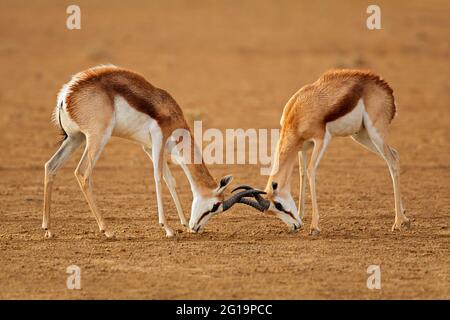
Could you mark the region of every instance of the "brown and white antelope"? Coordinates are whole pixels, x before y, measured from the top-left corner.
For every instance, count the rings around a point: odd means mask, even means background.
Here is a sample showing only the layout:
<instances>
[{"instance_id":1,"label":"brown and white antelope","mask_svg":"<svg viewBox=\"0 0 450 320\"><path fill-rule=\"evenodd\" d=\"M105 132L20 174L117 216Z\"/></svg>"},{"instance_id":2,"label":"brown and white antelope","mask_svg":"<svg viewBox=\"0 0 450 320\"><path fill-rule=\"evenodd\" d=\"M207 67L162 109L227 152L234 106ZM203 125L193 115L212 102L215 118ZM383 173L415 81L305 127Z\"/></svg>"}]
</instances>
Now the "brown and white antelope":
<instances>
[{"instance_id":1,"label":"brown and white antelope","mask_svg":"<svg viewBox=\"0 0 450 320\"><path fill-rule=\"evenodd\" d=\"M316 192L316 171L332 136L351 136L355 141L381 157L387 164L392 179L395 199L395 220L392 230L409 227L409 220L405 215L405 211L401 198L399 180L399 153L385 142L389 125L397 112L392 88L378 76L368 71L354 70L337 70L327 72L312 84L305 86L292 96L285 107L280 121L281 131L276 151L274 165L265 190L267 194L265 198L255 194L256 201L249 199L241 200L263 212L268 211L274 212L295 231L301 227L305 206L306 178L309 180L312 204L312 217L310 234L319 234L319 213ZM290 179L296 160L297 153L299 158L300 182L299 213L290 191ZM314 148L307 166L307 152L309 148ZM251 189L244 185L241 189Z\"/></svg>"},{"instance_id":2,"label":"brown and white antelope","mask_svg":"<svg viewBox=\"0 0 450 320\"><path fill-rule=\"evenodd\" d=\"M163 205L161 177L163 178L174 200L181 224L188 227L175 187L175 181L170 171L165 158L167 151L175 149L177 142L173 137L173 132L178 129L190 130L180 107L169 93L152 85L139 74L110 65L95 67L76 74L59 92L53 119L64 132L64 139L59 149L45 165L45 182L43 220L42 227L45 231L45 237L51 238L50 223L50 208L53 180L58 170L75 150L84 142L86 143L84 152L75 172L77 180L102 233L108 238L113 237L95 203L92 188L92 171L104 147L112 135L131 140L140 144L153 163L159 222L169 238L175 234L166 222ZM244 197L252 196L257 191L247 190L236 194L225 200L224 191L232 180L232 176L226 176L217 184L202 160L198 163L184 161L185 157L179 156L178 161L189 181L193 195L189 228L196 233L213 215L227 210ZM200 152L191 135L192 153Z\"/></svg>"}]
</instances>

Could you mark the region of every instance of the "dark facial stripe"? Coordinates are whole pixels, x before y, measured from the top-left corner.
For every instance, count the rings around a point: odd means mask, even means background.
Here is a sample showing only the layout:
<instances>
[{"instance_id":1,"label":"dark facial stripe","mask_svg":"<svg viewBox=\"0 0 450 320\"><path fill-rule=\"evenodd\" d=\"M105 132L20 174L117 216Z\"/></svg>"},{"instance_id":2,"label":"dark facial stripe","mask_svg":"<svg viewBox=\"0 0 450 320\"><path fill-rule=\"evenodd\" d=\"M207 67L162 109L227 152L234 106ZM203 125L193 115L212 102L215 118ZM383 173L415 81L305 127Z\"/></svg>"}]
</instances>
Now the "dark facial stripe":
<instances>
[{"instance_id":1,"label":"dark facial stripe","mask_svg":"<svg viewBox=\"0 0 450 320\"><path fill-rule=\"evenodd\" d=\"M204 213L202 215L198 221L198 224L200 224L200 223L203 219L205 217L212 212L210 211L211 210L207 211Z\"/></svg>"},{"instance_id":2,"label":"dark facial stripe","mask_svg":"<svg viewBox=\"0 0 450 320\"><path fill-rule=\"evenodd\" d=\"M292 219L296 220L293 214L289 211L283 210L283 212L287 214L291 217L292 217Z\"/></svg>"},{"instance_id":3,"label":"dark facial stripe","mask_svg":"<svg viewBox=\"0 0 450 320\"><path fill-rule=\"evenodd\" d=\"M286 214L287 214L295 220L296 220L293 214L289 211L285 210L281 203L274 201L274 204L277 210L284 212Z\"/></svg>"},{"instance_id":4,"label":"dark facial stripe","mask_svg":"<svg viewBox=\"0 0 450 320\"><path fill-rule=\"evenodd\" d=\"M202 219L208 215L208 214L213 213L217 211L221 203L220 202L216 202L218 203L215 203L212 209L203 213L198 222L198 225L202 220Z\"/></svg>"}]
</instances>

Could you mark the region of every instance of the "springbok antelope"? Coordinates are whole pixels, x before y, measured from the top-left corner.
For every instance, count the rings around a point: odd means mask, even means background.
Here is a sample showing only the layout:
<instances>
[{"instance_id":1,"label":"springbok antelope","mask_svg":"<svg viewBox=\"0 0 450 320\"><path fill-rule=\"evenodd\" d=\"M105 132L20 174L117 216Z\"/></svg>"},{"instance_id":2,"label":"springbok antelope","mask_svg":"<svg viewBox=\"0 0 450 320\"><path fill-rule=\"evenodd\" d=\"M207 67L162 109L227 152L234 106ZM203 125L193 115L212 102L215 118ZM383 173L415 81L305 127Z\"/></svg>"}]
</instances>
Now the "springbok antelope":
<instances>
[{"instance_id":1,"label":"springbok antelope","mask_svg":"<svg viewBox=\"0 0 450 320\"><path fill-rule=\"evenodd\" d=\"M95 67L76 74L59 92L53 119L63 132L64 139L59 149L45 165L45 178L43 220L42 227L45 231L45 238L51 238L50 223L50 207L53 181L59 168L66 162L69 157L82 143L86 142L85 150L75 172L77 180L102 233L108 238L113 237L94 201L91 175L96 162L111 136L117 136L139 143L153 162L159 222L169 238L175 234L166 223L163 206L161 176L163 178L175 203L181 224L188 228L186 220L175 187L175 181L170 171L164 156L166 151L173 150L177 143L173 136L173 132L178 129L184 129L191 132L180 107L169 93L152 85L141 76L127 70L110 65ZM236 194L225 200L224 191L232 180L232 176L224 176L218 185L201 159L200 163L187 162L180 156L178 162L189 180L193 196L189 228L196 233L213 215L227 210L244 197L252 196L256 191L248 190ZM191 153L199 152L191 134L190 133Z\"/></svg>"},{"instance_id":2,"label":"springbok antelope","mask_svg":"<svg viewBox=\"0 0 450 320\"><path fill-rule=\"evenodd\" d=\"M292 96L285 106L281 119L281 132L276 151L274 165L265 190L268 196L255 195L256 201L252 199L241 199L246 203L263 212L268 211L273 212L294 230L300 229L305 208L306 172L309 181L312 204L312 217L310 235L320 234L319 221L319 213L316 192L316 172L320 161L332 136L350 136L357 142L385 160L389 169L393 184L395 200L395 221L391 231L410 226L409 220L405 215L405 211L401 198L399 182L399 153L385 142L389 125L396 114L396 108L392 88L378 76L368 71L354 70L337 70L327 72L314 83L305 86ZM299 205L300 211L298 212L290 191L290 179L298 153L299 159L300 183ZM311 158L307 167L307 151L313 147ZM236 189L251 189L248 185Z\"/></svg>"}]
</instances>

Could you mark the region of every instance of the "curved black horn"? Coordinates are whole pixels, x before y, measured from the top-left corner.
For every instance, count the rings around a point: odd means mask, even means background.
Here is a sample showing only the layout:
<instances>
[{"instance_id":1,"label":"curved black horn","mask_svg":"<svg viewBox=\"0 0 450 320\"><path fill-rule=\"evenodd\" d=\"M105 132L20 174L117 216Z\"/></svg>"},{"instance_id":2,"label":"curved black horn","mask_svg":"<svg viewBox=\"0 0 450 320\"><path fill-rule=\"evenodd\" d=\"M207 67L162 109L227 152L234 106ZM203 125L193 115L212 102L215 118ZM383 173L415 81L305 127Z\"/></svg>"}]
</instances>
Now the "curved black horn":
<instances>
[{"instance_id":1,"label":"curved black horn","mask_svg":"<svg viewBox=\"0 0 450 320\"><path fill-rule=\"evenodd\" d=\"M268 200L262 199L266 201L262 203L260 202L245 198L243 198L239 200L239 203L242 203L250 206L262 212L266 211L269 207L270 203Z\"/></svg>"},{"instance_id":2,"label":"curved black horn","mask_svg":"<svg viewBox=\"0 0 450 320\"><path fill-rule=\"evenodd\" d=\"M256 200L263 210L261 211L264 211L268 209L270 205L270 201L264 198L259 194L255 194L255 196L254 196Z\"/></svg>"},{"instance_id":3,"label":"curved black horn","mask_svg":"<svg viewBox=\"0 0 450 320\"><path fill-rule=\"evenodd\" d=\"M259 194L255 194L254 196L257 201L261 207L265 209L261 211L264 211L268 209L270 205L270 202L266 199L265 199ZM241 185L232 190L232 193L236 191L241 189L246 190L257 190L250 186L246 185ZM254 207L259 210L261 209ZM266 192L262 193L265 194L266 194ZM251 204L245 203L249 205ZM255 207L252 205L251 205L251 206Z\"/></svg>"},{"instance_id":4,"label":"curved black horn","mask_svg":"<svg viewBox=\"0 0 450 320\"><path fill-rule=\"evenodd\" d=\"M241 185L235 188L231 191L233 193L238 190L253 190L254 188L250 186L246 185Z\"/></svg>"},{"instance_id":5,"label":"curved black horn","mask_svg":"<svg viewBox=\"0 0 450 320\"><path fill-rule=\"evenodd\" d=\"M245 190L235 194L223 202L223 211L225 211L231 208L234 204L239 202L242 198L247 197L259 196L261 194L265 194L265 192L263 191L251 189L249 190Z\"/></svg>"}]
</instances>

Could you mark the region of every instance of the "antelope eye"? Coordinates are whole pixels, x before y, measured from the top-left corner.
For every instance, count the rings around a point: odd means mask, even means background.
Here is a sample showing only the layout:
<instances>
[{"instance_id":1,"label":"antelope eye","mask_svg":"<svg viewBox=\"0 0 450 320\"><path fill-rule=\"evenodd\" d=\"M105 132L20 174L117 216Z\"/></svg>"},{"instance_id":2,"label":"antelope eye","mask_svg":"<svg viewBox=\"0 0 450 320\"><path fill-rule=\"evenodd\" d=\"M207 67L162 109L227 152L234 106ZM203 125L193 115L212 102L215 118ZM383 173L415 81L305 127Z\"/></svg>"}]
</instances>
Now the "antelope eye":
<instances>
[{"instance_id":1,"label":"antelope eye","mask_svg":"<svg viewBox=\"0 0 450 320\"><path fill-rule=\"evenodd\" d=\"M221 203L219 202L217 202L217 204L216 202L210 212L214 213L215 212L217 211Z\"/></svg>"},{"instance_id":2,"label":"antelope eye","mask_svg":"<svg viewBox=\"0 0 450 320\"><path fill-rule=\"evenodd\" d=\"M284 211L283 212L285 211L281 203L274 201L275 208L280 211Z\"/></svg>"}]
</instances>

